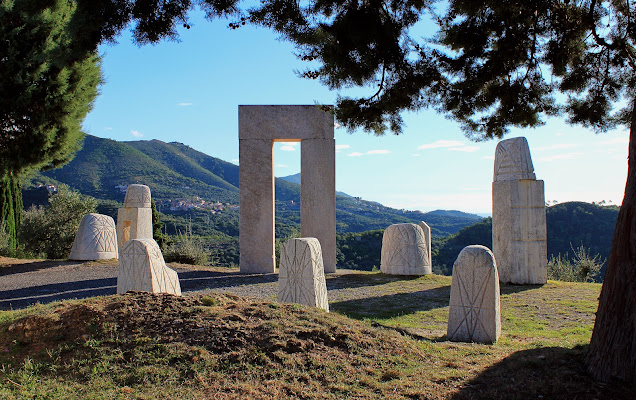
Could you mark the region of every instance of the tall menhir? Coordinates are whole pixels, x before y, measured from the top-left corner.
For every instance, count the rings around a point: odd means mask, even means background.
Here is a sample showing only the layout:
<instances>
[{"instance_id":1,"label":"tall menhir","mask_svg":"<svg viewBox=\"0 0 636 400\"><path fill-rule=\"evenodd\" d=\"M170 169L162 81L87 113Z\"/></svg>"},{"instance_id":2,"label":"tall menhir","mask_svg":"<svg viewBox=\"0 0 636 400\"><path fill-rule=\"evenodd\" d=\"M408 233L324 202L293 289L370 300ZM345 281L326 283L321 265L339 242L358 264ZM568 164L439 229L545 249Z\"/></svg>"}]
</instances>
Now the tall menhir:
<instances>
[{"instance_id":1,"label":"tall menhir","mask_svg":"<svg viewBox=\"0 0 636 400\"><path fill-rule=\"evenodd\" d=\"M527 140L523 136L499 142L496 149L492 190L493 213L492 218L493 251L498 268L500 282L518 284L544 284L547 280L547 244L544 184L543 180L536 180Z\"/></svg>"}]
</instances>

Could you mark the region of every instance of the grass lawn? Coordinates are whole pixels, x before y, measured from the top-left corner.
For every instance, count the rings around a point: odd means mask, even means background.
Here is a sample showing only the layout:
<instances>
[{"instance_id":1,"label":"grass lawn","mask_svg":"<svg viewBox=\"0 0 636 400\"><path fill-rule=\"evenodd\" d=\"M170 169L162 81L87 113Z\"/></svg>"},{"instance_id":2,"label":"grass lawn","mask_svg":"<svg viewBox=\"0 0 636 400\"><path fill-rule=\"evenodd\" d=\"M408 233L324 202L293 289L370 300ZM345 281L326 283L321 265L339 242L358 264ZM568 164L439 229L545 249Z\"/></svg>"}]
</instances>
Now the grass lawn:
<instances>
[{"instance_id":1,"label":"grass lawn","mask_svg":"<svg viewBox=\"0 0 636 400\"><path fill-rule=\"evenodd\" d=\"M495 345L447 342L445 338L451 278L446 276L398 277L365 271L327 276L331 287L343 288L330 297L331 314L312 308L226 294L180 297L134 293L33 306L23 310L0 312L0 398L141 399L169 398L190 399L261 398L506 399L635 399L636 387L618 383L598 384L585 373L584 357L591 334L600 284L552 282L542 286L506 286L501 287L502 337Z\"/></svg>"}]
</instances>

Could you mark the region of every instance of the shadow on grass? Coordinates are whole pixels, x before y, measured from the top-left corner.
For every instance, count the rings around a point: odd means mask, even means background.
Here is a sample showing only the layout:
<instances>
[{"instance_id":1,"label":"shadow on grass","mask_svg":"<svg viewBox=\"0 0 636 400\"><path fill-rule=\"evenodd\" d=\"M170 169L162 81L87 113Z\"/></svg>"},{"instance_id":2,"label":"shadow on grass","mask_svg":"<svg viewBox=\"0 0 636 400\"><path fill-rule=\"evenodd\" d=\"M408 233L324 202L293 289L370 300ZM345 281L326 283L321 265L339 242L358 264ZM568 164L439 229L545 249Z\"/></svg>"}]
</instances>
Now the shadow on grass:
<instances>
[{"instance_id":1,"label":"shadow on grass","mask_svg":"<svg viewBox=\"0 0 636 400\"><path fill-rule=\"evenodd\" d=\"M339 274L327 274L326 279L327 289L356 288L370 286L375 286L398 281L409 281L421 278L421 276L397 275L390 275L382 273L345 273Z\"/></svg>"},{"instance_id":2,"label":"shadow on grass","mask_svg":"<svg viewBox=\"0 0 636 400\"><path fill-rule=\"evenodd\" d=\"M538 285L524 285L504 284L500 284L500 292L502 295L506 294L519 293L524 291L542 288L545 285L536 284Z\"/></svg>"},{"instance_id":3,"label":"shadow on grass","mask_svg":"<svg viewBox=\"0 0 636 400\"><path fill-rule=\"evenodd\" d=\"M402 293L335 302L330 304L330 309L355 319L363 319L367 318L382 319L387 319L410 314L420 311L425 311L445 307L449 305L450 291L450 286L445 286L425 290L407 293Z\"/></svg>"},{"instance_id":4,"label":"shadow on grass","mask_svg":"<svg viewBox=\"0 0 636 400\"><path fill-rule=\"evenodd\" d=\"M584 358L589 345L572 348L550 347L518 351L486 369L476 377L465 384L450 398L454 400L475 399L616 399L635 399L636 385L615 384L605 385L595 381L587 374L584 363Z\"/></svg>"}]
</instances>

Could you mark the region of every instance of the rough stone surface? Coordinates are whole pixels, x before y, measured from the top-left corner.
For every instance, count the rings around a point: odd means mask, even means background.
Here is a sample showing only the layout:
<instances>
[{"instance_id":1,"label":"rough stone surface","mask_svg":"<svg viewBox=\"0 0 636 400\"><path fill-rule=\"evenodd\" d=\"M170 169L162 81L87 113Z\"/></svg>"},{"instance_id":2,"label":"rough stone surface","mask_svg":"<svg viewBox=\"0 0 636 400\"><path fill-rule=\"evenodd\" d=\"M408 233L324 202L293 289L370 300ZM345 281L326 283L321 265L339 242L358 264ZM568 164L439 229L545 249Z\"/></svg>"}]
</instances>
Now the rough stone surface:
<instances>
[{"instance_id":1,"label":"rough stone surface","mask_svg":"<svg viewBox=\"0 0 636 400\"><path fill-rule=\"evenodd\" d=\"M117 293L120 294L130 291L142 291L154 293L167 293L177 295L181 295L181 290L179 280L176 272L166 266L160 249L157 243L152 239L133 239L126 242L121 250L118 275L117 280Z\"/></svg>"},{"instance_id":2,"label":"rough stone surface","mask_svg":"<svg viewBox=\"0 0 636 400\"><path fill-rule=\"evenodd\" d=\"M124 203L124 207L133 208L151 208L151 194L150 189L147 185L133 184L128 186L125 197Z\"/></svg>"},{"instance_id":3,"label":"rough stone surface","mask_svg":"<svg viewBox=\"0 0 636 400\"><path fill-rule=\"evenodd\" d=\"M91 213L84 216L81 221L76 235L74 240L69 259L74 260L90 260L111 259L118 258L118 252L115 221L109 216L93 213Z\"/></svg>"},{"instance_id":4,"label":"rough stone surface","mask_svg":"<svg viewBox=\"0 0 636 400\"><path fill-rule=\"evenodd\" d=\"M239 106L240 212L239 232L240 252L240 272L259 273L271 273L275 271L274 243L274 206L273 141L301 141L301 235L318 238L323 250L323 265L326 272L336 272L335 186L335 151L333 114L330 107L318 106Z\"/></svg>"},{"instance_id":5,"label":"rough stone surface","mask_svg":"<svg viewBox=\"0 0 636 400\"><path fill-rule=\"evenodd\" d=\"M320 308L329 311L327 292L320 242L315 238L295 238L287 241L281 248L278 287L278 301L283 302L303 304Z\"/></svg>"},{"instance_id":6,"label":"rough stone surface","mask_svg":"<svg viewBox=\"0 0 636 400\"><path fill-rule=\"evenodd\" d=\"M151 195L149 186L135 184L128 186L123 208L118 209L117 226L116 225L118 248L121 250L123 246L128 240L137 239L153 239L152 224Z\"/></svg>"},{"instance_id":7,"label":"rough stone surface","mask_svg":"<svg viewBox=\"0 0 636 400\"><path fill-rule=\"evenodd\" d=\"M466 342L493 343L497 341L501 333L500 300L500 292L497 266L493 253L486 247L479 245L472 245L464 248L460 253L453 267L447 335L448 340Z\"/></svg>"},{"instance_id":8,"label":"rough stone surface","mask_svg":"<svg viewBox=\"0 0 636 400\"><path fill-rule=\"evenodd\" d=\"M543 284L547 282L547 241L544 182L540 180L535 180L527 141L523 138L515 138L500 142L497 147L494 179L492 187L493 210L492 215L493 228L492 232L493 250L499 270L500 283L529 284Z\"/></svg>"},{"instance_id":9,"label":"rough stone surface","mask_svg":"<svg viewBox=\"0 0 636 400\"><path fill-rule=\"evenodd\" d=\"M422 221L417 225L423 230L427 251L427 255L429 262L432 268L432 251L431 232L431 228L423 221Z\"/></svg>"},{"instance_id":10,"label":"rough stone surface","mask_svg":"<svg viewBox=\"0 0 636 400\"><path fill-rule=\"evenodd\" d=\"M406 223L390 225L385 231L383 235L381 255L381 271L386 274L399 275L423 275L432 273L430 250L424 230L416 224Z\"/></svg>"},{"instance_id":11,"label":"rough stone surface","mask_svg":"<svg viewBox=\"0 0 636 400\"><path fill-rule=\"evenodd\" d=\"M529 146L525 137L518 137L501 141L498 143L495 154L494 173L494 181L514 180L525 179L536 179L530 154Z\"/></svg>"}]
</instances>

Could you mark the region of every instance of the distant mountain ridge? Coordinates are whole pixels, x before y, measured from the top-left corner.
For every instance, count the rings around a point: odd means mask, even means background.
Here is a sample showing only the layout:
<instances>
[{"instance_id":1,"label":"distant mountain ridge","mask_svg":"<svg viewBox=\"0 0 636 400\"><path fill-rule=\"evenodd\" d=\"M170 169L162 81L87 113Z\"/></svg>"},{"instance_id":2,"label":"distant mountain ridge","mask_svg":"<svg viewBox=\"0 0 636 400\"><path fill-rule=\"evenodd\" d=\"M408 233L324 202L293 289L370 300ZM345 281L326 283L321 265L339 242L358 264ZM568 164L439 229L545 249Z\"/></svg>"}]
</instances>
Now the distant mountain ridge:
<instances>
[{"instance_id":1,"label":"distant mountain ridge","mask_svg":"<svg viewBox=\"0 0 636 400\"><path fill-rule=\"evenodd\" d=\"M207 201L235 204L239 204L239 166L207 155L181 143L175 142L168 143L157 140L121 142L87 135L83 147L71 162L61 168L42 172L35 180L51 180L63 183L85 194L103 200L123 201L124 194L117 186L138 183L147 185L152 189L153 199L162 200L198 197ZM458 211L435 211L428 213L393 209L374 202L339 193L337 197L337 231L342 232L360 232L372 229L383 229L394 223L426 221L431 227L434 235L443 236L457 232L463 227L483 219L479 216ZM275 178L275 188L277 219L292 225L299 225L300 186L293 177Z\"/></svg>"}]
</instances>

